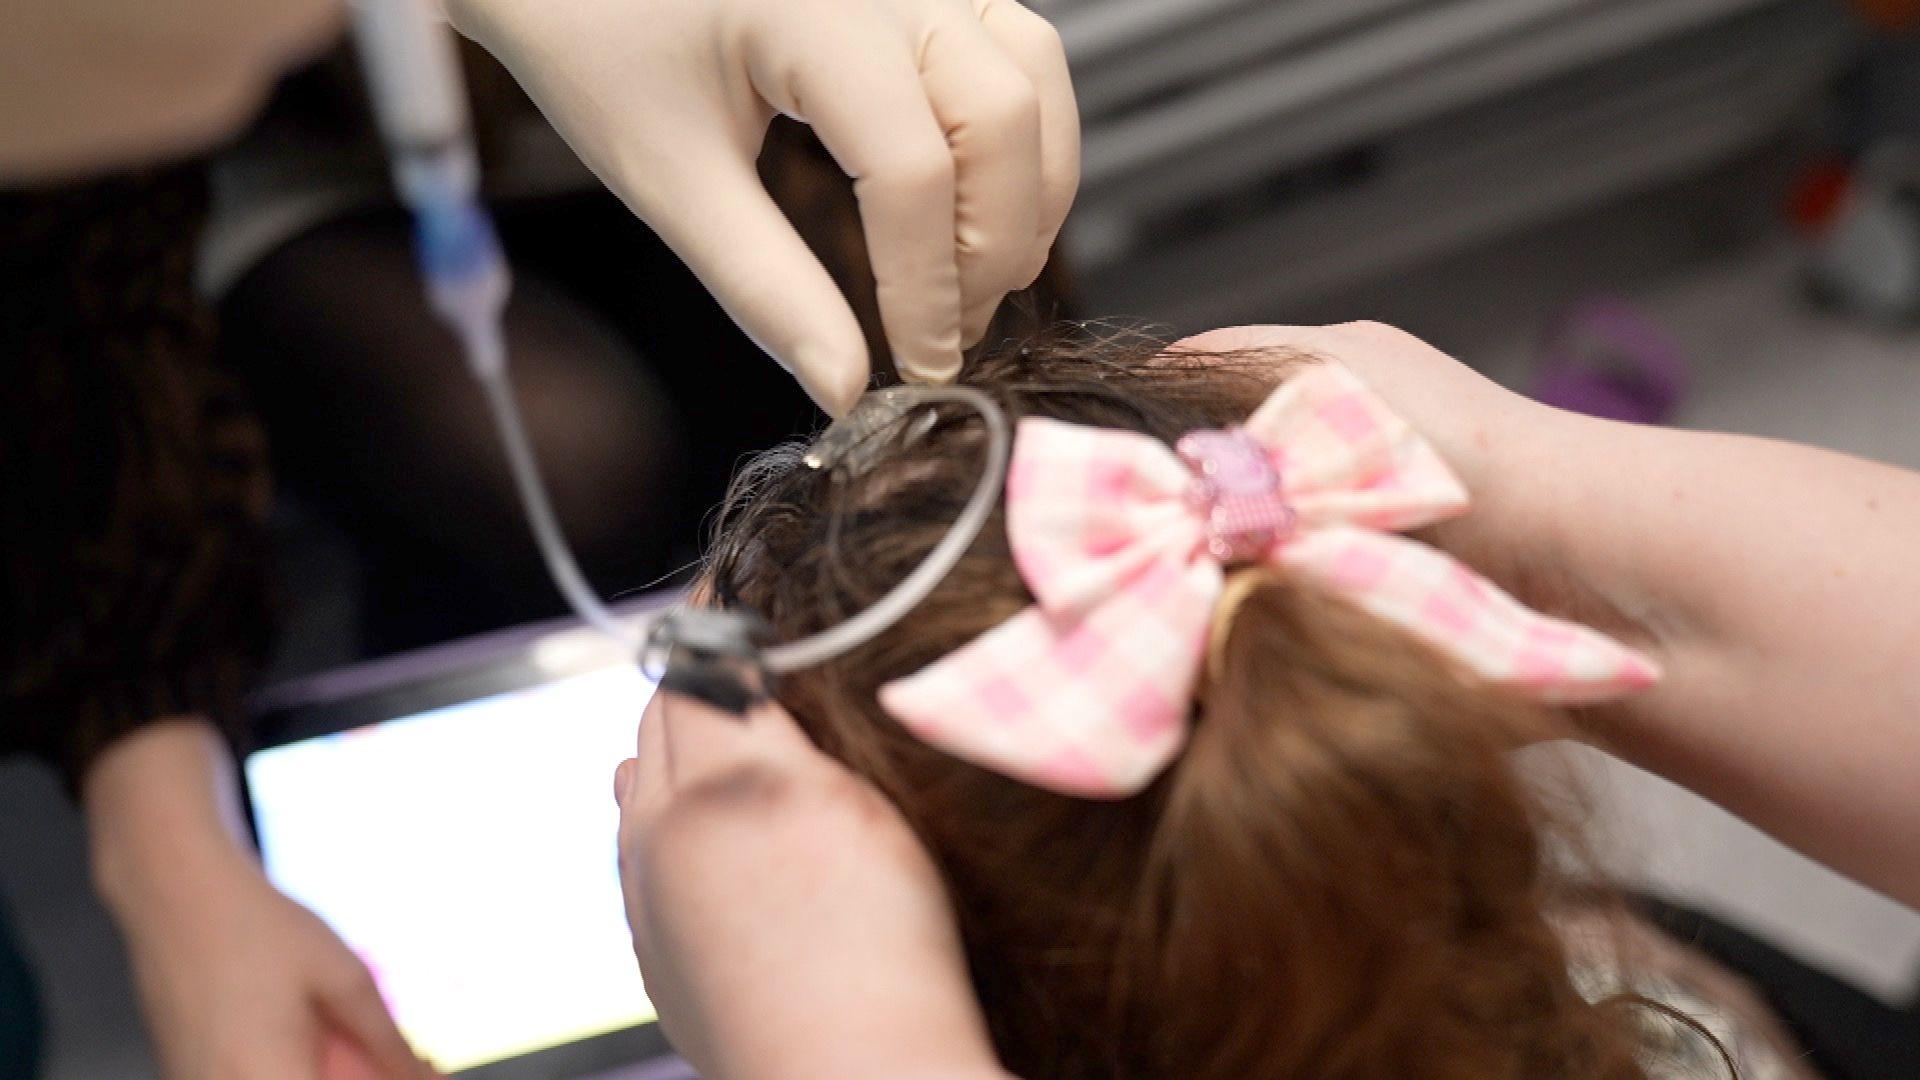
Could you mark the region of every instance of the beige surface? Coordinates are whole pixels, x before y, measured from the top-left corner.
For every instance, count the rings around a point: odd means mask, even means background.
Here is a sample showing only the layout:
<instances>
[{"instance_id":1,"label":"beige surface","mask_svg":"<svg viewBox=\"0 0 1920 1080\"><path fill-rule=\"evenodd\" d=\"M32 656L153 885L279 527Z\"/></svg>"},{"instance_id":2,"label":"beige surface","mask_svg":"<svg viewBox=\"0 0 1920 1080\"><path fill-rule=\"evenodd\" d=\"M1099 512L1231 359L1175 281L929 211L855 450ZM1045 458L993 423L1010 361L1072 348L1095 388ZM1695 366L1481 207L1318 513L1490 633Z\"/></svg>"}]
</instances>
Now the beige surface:
<instances>
[{"instance_id":1,"label":"beige surface","mask_svg":"<svg viewBox=\"0 0 1920 1080\"><path fill-rule=\"evenodd\" d=\"M338 0L7 0L0 8L0 185L166 161L200 150L229 136L250 117L283 69L334 36L342 10Z\"/></svg>"}]
</instances>

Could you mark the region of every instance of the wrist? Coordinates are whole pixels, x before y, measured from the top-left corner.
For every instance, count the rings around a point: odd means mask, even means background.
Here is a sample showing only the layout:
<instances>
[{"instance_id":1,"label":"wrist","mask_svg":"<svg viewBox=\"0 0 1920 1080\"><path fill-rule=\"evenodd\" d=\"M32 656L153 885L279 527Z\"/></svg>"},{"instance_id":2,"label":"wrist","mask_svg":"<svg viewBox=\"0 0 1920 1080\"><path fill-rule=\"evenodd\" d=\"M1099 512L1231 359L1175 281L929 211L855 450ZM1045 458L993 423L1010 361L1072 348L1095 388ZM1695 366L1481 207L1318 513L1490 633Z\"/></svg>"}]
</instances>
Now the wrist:
<instances>
[{"instance_id":1,"label":"wrist","mask_svg":"<svg viewBox=\"0 0 1920 1080\"><path fill-rule=\"evenodd\" d=\"M251 865L224 743L208 723L185 719L159 722L116 740L94 761L82 783L82 802L88 824L91 871L96 889L118 920L126 921L190 907L205 907L207 880Z\"/></svg>"},{"instance_id":2,"label":"wrist","mask_svg":"<svg viewBox=\"0 0 1920 1080\"><path fill-rule=\"evenodd\" d=\"M810 969L821 977L817 983L807 972L788 972L798 978L734 978L708 988L709 1000L700 1011L708 1020L715 1060L699 1063L714 1076L745 1080L790 1076L896 1076L977 1080L1008 1075L999 1063L978 1000L958 956L940 947L929 953L889 950Z\"/></svg>"},{"instance_id":3,"label":"wrist","mask_svg":"<svg viewBox=\"0 0 1920 1080\"><path fill-rule=\"evenodd\" d=\"M1542 570L1555 562L1551 557L1561 509L1558 491L1578 486L1579 456L1568 449L1573 417L1516 395L1506 394L1498 407L1483 414L1483 421L1438 447L1469 493L1470 505L1468 512L1431 530L1433 542L1518 595L1538 590Z\"/></svg>"},{"instance_id":4,"label":"wrist","mask_svg":"<svg viewBox=\"0 0 1920 1080\"><path fill-rule=\"evenodd\" d=\"M1531 608L1597 629L1666 663L1655 628L1665 620L1658 604L1642 585L1617 530L1610 530L1651 478L1633 475L1634 461L1646 454L1645 441L1656 429L1582 416L1522 399L1510 412L1511 419L1481 455L1477 478L1467 478L1473 506L1468 514L1435 530L1432 541L1474 567ZM1584 716L1615 712L1615 707L1584 710Z\"/></svg>"}]
</instances>

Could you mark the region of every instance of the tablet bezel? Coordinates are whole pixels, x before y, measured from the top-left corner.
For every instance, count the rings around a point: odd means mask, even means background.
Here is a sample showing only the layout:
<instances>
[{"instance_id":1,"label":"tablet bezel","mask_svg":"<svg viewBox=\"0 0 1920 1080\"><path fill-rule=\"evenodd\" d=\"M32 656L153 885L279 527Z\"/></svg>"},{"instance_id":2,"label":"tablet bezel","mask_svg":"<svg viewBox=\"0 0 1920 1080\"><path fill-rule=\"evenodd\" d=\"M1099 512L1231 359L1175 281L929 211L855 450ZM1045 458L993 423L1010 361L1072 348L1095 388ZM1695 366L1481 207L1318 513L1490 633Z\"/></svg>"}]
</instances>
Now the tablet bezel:
<instances>
[{"instance_id":1,"label":"tablet bezel","mask_svg":"<svg viewBox=\"0 0 1920 1080\"><path fill-rule=\"evenodd\" d=\"M248 703L254 738L248 754L490 696L604 668L617 660L574 621L559 621L503 631L281 683L261 693ZM651 1022L476 1066L451 1075L463 1080L556 1080L656 1062L673 1053L658 1023ZM678 592L654 594L620 606L622 614L642 621L678 600ZM242 763L240 780L247 797L248 822L259 848L252 796Z\"/></svg>"}]
</instances>

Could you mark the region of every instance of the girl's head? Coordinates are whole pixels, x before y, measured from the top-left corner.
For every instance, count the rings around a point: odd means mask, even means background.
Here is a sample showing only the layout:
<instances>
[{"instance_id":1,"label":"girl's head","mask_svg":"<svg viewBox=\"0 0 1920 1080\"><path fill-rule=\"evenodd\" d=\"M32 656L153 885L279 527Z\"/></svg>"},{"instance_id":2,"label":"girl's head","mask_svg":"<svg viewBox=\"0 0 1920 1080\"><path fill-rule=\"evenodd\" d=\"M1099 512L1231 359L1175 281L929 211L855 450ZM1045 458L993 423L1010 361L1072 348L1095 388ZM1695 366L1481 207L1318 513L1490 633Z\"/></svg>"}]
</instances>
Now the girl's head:
<instances>
[{"instance_id":1,"label":"girl's head","mask_svg":"<svg viewBox=\"0 0 1920 1080\"><path fill-rule=\"evenodd\" d=\"M997 516L941 585L891 632L830 664L787 677L777 694L815 740L896 802L944 872L997 1049L1016 1074L1053 1076L1250 1075L1638 1076L1628 1020L1580 998L1548 914L1558 884L1541 845L1551 821L1508 761L1514 747L1559 733L1562 718L1481 686L1407 633L1319 589L1278 576L1249 593L1215 645L1219 662L1195 693L1189 741L1170 767L1135 797L1103 802L1055 794L968 764L913 737L877 704L878 689L954 651L1031 604ZM908 573L944 534L975 485L985 446L979 419L957 408L858 475L804 469L799 447L773 451L744 470L722 522L708 573L718 602L757 611L783 640L815 632L865 608ZM1269 352L1200 357L1133 340L1080 343L1058 338L981 360L966 378L1016 418L1037 416L1146 434L1170 444L1184 433L1242 422L1279 382L1312 359Z\"/></svg>"}]
</instances>

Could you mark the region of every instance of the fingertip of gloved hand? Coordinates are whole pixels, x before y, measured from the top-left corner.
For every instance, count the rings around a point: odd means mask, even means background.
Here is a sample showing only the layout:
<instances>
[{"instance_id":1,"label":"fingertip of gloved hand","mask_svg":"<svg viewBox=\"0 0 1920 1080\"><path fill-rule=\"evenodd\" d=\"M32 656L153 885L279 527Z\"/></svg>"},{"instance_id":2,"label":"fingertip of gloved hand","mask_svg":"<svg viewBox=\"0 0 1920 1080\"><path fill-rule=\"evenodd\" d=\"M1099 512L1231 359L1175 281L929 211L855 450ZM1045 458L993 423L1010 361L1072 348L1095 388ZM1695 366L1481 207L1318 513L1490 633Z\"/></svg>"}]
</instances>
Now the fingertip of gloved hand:
<instances>
[{"instance_id":1,"label":"fingertip of gloved hand","mask_svg":"<svg viewBox=\"0 0 1920 1080\"><path fill-rule=\"evenodd\" d=\"M962 356L957 350L949 355L936 359L896 356L895 361L897 370L904 381L925 384L945 384L953 382L958 376L962 367Z\"/></svg>"},{"instance_id":2,"label":"fingertip of gloved hand","mask_svg":"<svg viewBox=\"0 0 1920 1080\"><path fill-rule=\"evenodd\" d=\"M829 416L837 418L850 410L866 390L870 375L863 345L861 351L855 352L840 349L806 348L799 351L792 360L790 369L807 393Z\"/></svg>"}]
</instances>

